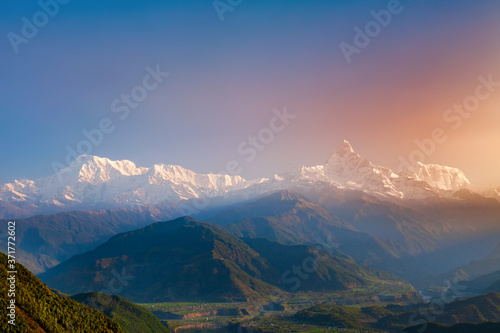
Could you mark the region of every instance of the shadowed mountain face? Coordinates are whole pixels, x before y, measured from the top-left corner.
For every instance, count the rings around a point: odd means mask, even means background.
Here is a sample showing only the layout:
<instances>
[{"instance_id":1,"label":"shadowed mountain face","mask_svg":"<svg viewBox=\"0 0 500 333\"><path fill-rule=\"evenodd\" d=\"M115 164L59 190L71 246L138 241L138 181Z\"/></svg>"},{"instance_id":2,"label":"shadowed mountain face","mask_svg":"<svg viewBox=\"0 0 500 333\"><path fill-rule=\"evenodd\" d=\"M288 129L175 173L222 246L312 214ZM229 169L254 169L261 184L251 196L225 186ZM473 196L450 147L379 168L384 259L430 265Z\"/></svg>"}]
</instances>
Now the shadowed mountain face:
<instances>
[{"instance_id":1,"label":"shadowed mountain face","mask_svg":"<svg viewBox=\"0 0 500 333\"><path fill-rule=\"evenodd\" d=\"M497 201L483 197L465 189L450 193L448 197L414 199L390 202L381 200L361 192L352 191L347 193L328 186L307 193L310 201L318 203L359 230L379 237L393 240L403 245L411 253L416 255L450 250L448 258L439 264L445 269L462 265L478 257L487 255L496 244L500 235L500 205ZM461 256L452 256L457 246L463 250Z\"/></svg>"},{"instance_id":2,"label":"shadowed mountain face","mask_svg":"<svg viewBox=\"0 0 500 333\"><path fill-rule=\"evenodd\" d=\"M148 302L165 301L192 301L199 300L208 301L245 300L249 298L265 296L279 288L286 289L283 273L293 265L301 265L304 258L314 259L313 253L317 249L307 246L288 246L265 241L254 249L239 239L223 231L219 226L198 222L191 218L181 218L168 222L159 222L141 229L117 235L94 250L74 257L42 274L41 278L49 285L68 293L73 293L109 289L111 284L116 288L117 278L110 283L117 274L123 273L124 284L120 291L122 295L134 301ZM398 280L396 276L361 267L350 260L337 257L322 251L324 260L318 263L317 272L310 272L311 276L322 275L315 280L314 288L324 290L343 290L353 287ZM268 251L278 251L284 259L279 262L274 261ZM302 290L310 290L313 286L312 282L302 284Z\"/></svg>"},{"instance_id":3,"label":"shadowed mountain face","mask_svg":"<svg viewBox=\"0 0 500 333\"><path fill-rule=\"evenodd\" d=\"M287 191L281 191L237 208L228 210L207 220L215 223L222 220L228 231L240 237L265 237L286 244L296 244L300 243L321 244L331 247L339 244L338 237L355 230L352 226L344 222L322 207L308 201L303 197L295 193Z\"/></svg>"},{"instance_id":4,"label":"shadowed mountain face","mask_svg":"<svg viewBox=\"0 0 500 333\"><path fill-rule=\"evenodd\" d=\"M465 280L459 282L459 286L463 289L464 292L475 294L481 294L494 291L496 292L500 292L500 269L491 273L483 275L469 281Z\"/></svg>"},{"instance_id":5,"label":"shadowed mountain face","mask_svg":"<svg viewBox=\"0 0 500 333\"><path fill-rule=\"evenodd\" d=\"M302 195L288 191L281 191L255 201L230 209L214 216L207 220L216 223L221 220L227 231L239 237L266 238L285 244L308 244L323 247L335 252L340 251L353 258L359 263L381 269L391 271L405 277L428 272L403 244L358 231L349 223L345 222L321 206L309 201Z\"/></svg>"},{"instance_id":6,"label":"shadowed mountain face","mask_svg":"<svg viewBox=\"0 0 500 333\"><path fill-rule=\"evenodd\" d=\"M471 294L482 294L488 292L495 291L500 292L500 242L489 255L481 259L477 259L472 261L467 265L462 266L434 279L434 283L438 283L438 281L445 279L452 281L458 281L462 291Z\"/></svg>"},{"instance_id":7,"label":"shadowed mountain face","mask_svg":"<svg viewBox=\"0 0 500 333\"><path fill-rule=\"evenodd\" d=\"M360 263L381 269L392 271L407 279L415 281L426 275L442 273L449 269L462 265L490 250L497 234L488 227L494 225L491 213L496 206L488 199L483 198L475 204L490 209L483 221L478 223L477 229L484 228L479 232L470 232L471 224L466 218L457 219L455 203L442 202L448 213L432 218L425 214L425 207L429 208L431 217L435 208L434 204L426 206L406 207L394 203L384 202L360 192L342 192L326 187L323 191L308 193L315 202L321 202L322 206L312 202L302 195L287 191L278 192L255 201L231 208L208 219L213 222L222 221L228 231L239 237L263 237L287 244L318 244L339 250L352 257ZM471 203L465 201L459 209L469 211ZM457 257L456 252L461 250L461 255Z\"/></svg>"},{"instance_id":8,"label":"shadowed mountain face","mask_svg":"<svg viewBox=\"0 0 500 333\"><path fill-rule=\"evenodd\" d=\"M0 321L0 332L73 332L77 331L88 332L123 332L119 325L99 311L68 298L58 296L21 264L16 264L17 275L15 273L16 283L16 325L12 326L7 323L7 316ZM0 278L4 281L13 274L7 274L7 256L0 252ZM5 310L9 304L7 283L2 283L0 290L2 297L0 297L0 306Z\"/></svg>"},{"instance_id":9,"label":"shadowed mountain face","mask_svg":"<svg viewBox=\"0 0 500 333\"><path fill-rule=\"evenodd\" d=\"M395 256L406 252L404 248L394 242L382 240L358 231L349 223L342 220L321 206L309 201L302 195L288 191L280 191L255 201L230 209L211 217L207 221L224 225L227 231L239 237L256 237L267 238L285 244L311 244L320 245L330 248L337 248L345 244L347 240L368 240L368 238L376 239L384 250Z\"/></svg>"},{"instance_id":10,"label":"shadowed mountain face","mask_svg":"<svg viewBox=\"0 0 500 333\"><path fill-rule=\"evenodd\" d=\"M365 267L358 265L353 261L342 257L336 256L309 246L303 245L288 246L265 239L261 238L244 238L243 240L253 249L261 255L269 264L272 270L264 279L269 282L280 286L283 290L314 291L337 290L343 290L350 287L361 286L366 286L372 283L377 283L381 280L403 281L392 274ZM291 268L298 265L302 264L304 272L296 274L295 279ZM309 274L308 270L312 270L311 267L314 267L314 274ZM306 278L299 280L301 274ZM312 258L318 258L313 264ZM288 271L288 275L282 273Z\"/></svg>"},{"instance_id":11,"label":"shadowed mountain face","mask_svg":"<svg viewBox=\"0 0 500 333\"><path fill-rule=\"evenodd\" d=\"M460 267L447 273L447 278L452 278L457 275L460 279L469 280L475 279L485 275L490 274L500 269L500 243L498 243L494 249L487 255L482 258L477 259L473 260L466 265Z\"/></svg>"},{"instance_id":12,"label":"shadowed mountain face","mask_svg":"<svg viewBox=\"0 0 500 333\"><path fill-rule=\"evenodd\" d=\"M352 227L339 219L331 213L319 205L309 202L306 197L298 193L286 190L282 190L269 195L249 203L239 206L235 208L226 210L206 220L210 222L221 225L226 225L233 224L242 220L265 216L277 216L283 214L300 213L299 219L306 223L307 218L325 222L329 225L341 228L353 229Z\"/></svg>"}]
</instances>

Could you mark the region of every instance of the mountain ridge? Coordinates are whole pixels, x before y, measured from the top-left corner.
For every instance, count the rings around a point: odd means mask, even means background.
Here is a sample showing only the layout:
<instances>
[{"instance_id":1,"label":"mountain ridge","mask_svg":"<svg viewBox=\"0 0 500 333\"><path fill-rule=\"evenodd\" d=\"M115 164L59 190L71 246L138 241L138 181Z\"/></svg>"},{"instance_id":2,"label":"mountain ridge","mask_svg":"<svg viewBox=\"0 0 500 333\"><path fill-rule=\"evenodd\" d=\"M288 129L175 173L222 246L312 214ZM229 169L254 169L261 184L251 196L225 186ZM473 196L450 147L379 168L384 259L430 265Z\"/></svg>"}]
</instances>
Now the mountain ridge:
<instances>
[{"instance_id":1,"label":"mountain ridge","mask_svg":"<svg viewBox=\"0 0 500 333\"><path fill-rule=\"evenodd\" d=\"M304 245L288 246L262 239L257 245L252 239L252 246L215 225L197 221L189 217L183 217L171 221L154 223L145 227L111 237L108 241L91 251L77 255L40 275L41 279L50 286L71 294L106 289L113 272L122 272L127 278L121 294L132 301L145 302L172 301L240 301L263 296L284 287L285 279L282 273L292 264L301 258L313 259L316 248ZM317 261L317 267L309 284L302 282L302 287L312 289L311 282L316 281L314 287L326 291L341 290L378 283L390 283L403 284L400 278L392 274L361 266L349 259L335 256L326 252L319 250L323 260ZM267 251L284 255L284 260L277 263L270 259Z\"/></svg>"},{"instance_id":2,"label":"mountain ridge","mask_svg":"<svg viewBox=\"0 0 500 333\"><path fill-rule=\"evenodd\" d=\"M283 189L293 189L300 188L305 192L313 188L327 184L341 190L358 190L385 200L401 200L445 197L454 200L453 193L469 186L468 178L459 169L432 164L426 165L417 162L413 171L394 171L386 167L378 166L356 153L346 140L330 155L325 164L307 167L302 166L282 174L277 174L270 178L262 178L247 180L238 175L216 174L199 174L182 166L159 163L149 167L141 167L128 160L113 161L109 159L90 155L81 155L69 167L62 169L56 174L35 180L23 179L0 185L0 218L21 218L41 213L45 214L71 210L85 210L123 208L129 208L166 202L177 203L195 199L207 199L223 197L235 202Z\"/></svg>"}]
</instances>

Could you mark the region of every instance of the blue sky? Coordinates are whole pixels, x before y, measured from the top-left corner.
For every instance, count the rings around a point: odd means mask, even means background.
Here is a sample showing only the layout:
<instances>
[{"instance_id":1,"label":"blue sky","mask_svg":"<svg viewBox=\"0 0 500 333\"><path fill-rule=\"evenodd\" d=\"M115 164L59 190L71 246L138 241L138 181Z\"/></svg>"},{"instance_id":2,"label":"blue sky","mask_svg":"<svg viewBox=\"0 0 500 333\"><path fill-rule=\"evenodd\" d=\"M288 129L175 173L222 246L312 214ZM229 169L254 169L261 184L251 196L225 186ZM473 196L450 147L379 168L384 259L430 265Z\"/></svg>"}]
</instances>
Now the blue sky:
<instances>
[{"instance_id":1,"label":"blue sky","mask_svg":"<svg viewBox=\"0 0 500 333\"><path fill-rule=\"evenodd\" d=\"M220 19L211 1L73 1L59 7L59 12L15 53L7 35L11 32L21 35L23 16L31 20L41 9L37 1L4 2L0 5L1 65L0 101L2 116L0 145L3 161L0 167L0 183L20 178L32 179L52 174L53 161L64 163L67 145L74 148L85 138L81 131L96 128L104 117L112 120L116 130L103 136L102 143L92 147L92 154L113 159L129 159L143 166L161 162L181 165L197 172L222 171L227 161L238 160L243 167L242 176L249 178L271 175L299 165L323 163L331 151L344 139L350 140L355 149L378 164L397 168L399 155L406 156L416 149L414 141L426 139L433 128L442 126L442 112L473 92L479 75L495 74L500 79L499 56L500 4L496 1L401 1L402 11L348 64L339 47L340 42L353 43L355 26L362 27L373 18L369 11L387 9L387 1L243 1ZM499 163L491 157L500 152L498 105L500 90L442 144L425 161L461 167L477 183L500 182ZM238 151L237 146L269 124L273 108L285 107L297 117L249 163ZM141 83L147 72L145 68L158 66L170 75L121 121L111 108L111 102Z\"/></svg>"}]
</instances>

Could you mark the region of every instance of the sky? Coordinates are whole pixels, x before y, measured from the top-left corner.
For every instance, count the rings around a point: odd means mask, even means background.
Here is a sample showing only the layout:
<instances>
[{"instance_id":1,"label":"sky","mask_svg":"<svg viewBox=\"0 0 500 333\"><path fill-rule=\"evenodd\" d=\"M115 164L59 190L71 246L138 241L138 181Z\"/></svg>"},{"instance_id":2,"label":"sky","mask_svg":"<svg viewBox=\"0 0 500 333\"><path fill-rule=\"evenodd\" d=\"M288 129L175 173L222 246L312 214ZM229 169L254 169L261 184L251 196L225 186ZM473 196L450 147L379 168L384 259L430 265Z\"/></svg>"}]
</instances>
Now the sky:
<instances>
[{"instance_id":1,"label":"sky","mask_svg":"<svg viewBox=\"0 0 500 333\"><path fill-rule=\"evenodd\" d=\"M128 159L140 166L150 166L156 163L177 164L199 173L227 172L229 164L236 162L241 176L248 178L266 177L303 165L321 165L343 140L348 140L356 151L376 164L396 169L411 162L435 163L461 168L476 187L500 182L500 2L493 0L464 1L450 0L377 1L291 0L153 1L44 0L39 1L5 1L0 4L0 120L0 184L22 178L35 179L48 176L72 159L69 150L113 159Z\"/></svg>"}]
</instances>

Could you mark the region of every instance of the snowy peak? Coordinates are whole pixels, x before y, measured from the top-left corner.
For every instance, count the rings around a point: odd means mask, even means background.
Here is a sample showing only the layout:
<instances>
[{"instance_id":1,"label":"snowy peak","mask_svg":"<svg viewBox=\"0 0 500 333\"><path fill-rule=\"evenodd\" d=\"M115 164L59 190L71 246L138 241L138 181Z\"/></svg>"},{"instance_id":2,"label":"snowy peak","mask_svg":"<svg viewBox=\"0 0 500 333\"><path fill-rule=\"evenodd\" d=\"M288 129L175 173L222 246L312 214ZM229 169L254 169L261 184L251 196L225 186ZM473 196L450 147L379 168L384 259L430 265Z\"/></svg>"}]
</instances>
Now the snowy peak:
<instances>
[{"instance_id":1,"label":"snowy peak","mask_svg":"<svg viewBox=\"0 0 500 333\"><path fill-rule=\"evenodd\" d=\"M145 168L138 168L133 162L126 160L113 161L106 158L85 155L80 157L81 165L75 169L79 169L78 176L78 182L86 182L94 185L107 182L118 178L121 176L130 176L143 174L149 169Z\"/></svg>"},{"instance_id":2,"label":"snowy peak","mask_svg":"<svg viewBox=\"0 0 500 333\"><path fill-rule=\"evenodd\" d=\"M291 172L280 175L276 175L273 180L276 189L296 188L297 186L304 189L317 187L325 184L341 189L360 190L381 197L402 198L406 195L393 183L395 178L399 178L399 176L387 168L374 165L367 159L357 154L349 143L344 140L338 148L329 157L325 164L308 167L303 166Z\"/></svg>"},{"instance_id":3,"label":"snowy peak","mask_svg":"<svg viewBox=\"0 0 500 333\"><path fill-rule=\"evenodd\" d=\"M324 173L333 180L338 179L339 176L346 181L361 181L369 177L374 177L382 179L384 177L391 177L393 173L389 169L379 166L374 165L367 159L356 153L348 142L344 140L344 141L330 157L324 167Z\"/></svg>"},{"instance_id":4,"label":"snowy peak","mask_svg":"<svg viewBox=\"0 0 500 333\"><path fill-rule=\"evenodd\" d=\"M469 182L464 174L459 169L436 165L416 165L414 173L404 172L399 173L385 167L372 164L368 159L357 154L349 143L344 140L340 145L329 157L325 164L311 167L301 167L297 171L275 177L275 180L295 184L301 183L301 186L313 186L319 182L326 183L342 189L359 190L372 195L389 200L398 199L418 199L450 195L442 191L456 191L468 186ZM282 188L286 188L286 184L282 184Z\"/></svg>"},{"instance_id":5,"label":"snowy peak","mask_svg":"<svg viewBox=\"0 0 500 333\"><path fill-rule=\"evenodd\" d=\"M340 146L339 144L339 146L335 152L336 155L341 156L342 156L355 153L352 147L348 141L344 140Z\"/></svg>"},{"instance_id":6,"label":"snowy peak","mask_svg":"<svg viewBox=\"0 0 500 333\"><path fill-rule=\"evenodd\" d=\"M470 182L462 171L456 168L449 167L436 164L423 164L419 162L414 166L413 173L397 173L385 167L374 165L367 159L356 153L346 139L329 158L324 167L325 174L332 180L339 181L338 176L348 180L375 190L377 185L384 187L379 189L381 193L390 191L397 196L404 197L409 187L422 188L417 184L410 185L401 178L408 176L416 181L423 181L435 189L451 191L456 191L470 186Z\"/></svg>"},{"instance_id":7,"label":"snowy peak","mask_svg":"<svg viewBox=\"0 0 500 333\"><path fill-rule=\"evenodd\" d=\"M362 157L354 151L351 145L345 139L343 142L337 149L333 154L331 154L328 160L324 166L325 172L329 173L333 175L343 175L347 176L360 172L365 172L372 168L373 166L370 161Z\"/></svg>"},{"instance_id":8,"label":"snowy peak","mask_svg":"<svg viewBox=\"0 0 500 333\"><path fill-rule=\"evenodd\" d=\"M192 171L177 165L155 164L149 171L147 174L148 178L150 184L165 185L181 185L185 187L189 186L200 190L205 189L216 192L221 191L225 192L234 189L242 189L250 183L240 176L234 176L219 174L198 174Z\"/></svg>"},{"instance_id":9,"label":"snowy peak","mask_svg":"<svg viewBox=\"0 0 500 333\"><path fill-rule=\"evenodd\" d=\"M102 158L97 156L87 155L81 155L74 160L69 166L61 170L57 176L61 179L63 183L71 183L69 184L83 182L95 185L104 183L118 178L121 176L143 175L149 169L145 168L138 168L133 162L126 160L113 161L107 158Z\"/></svg>"},{"instance_id":10,"label":"snowy peak","mask_svg":"<svg viewBox=\"0 0 500 333\"><path fill-rule=\"evenodd\" d=\"M345 140L344 140L342 144L338 146L338 147L329 157L325 165L332 165L338 163L339 160L355 160L360 158L360 156L356 153L355 152L350 144L350 143Z\"/></svg>"},{"instance_id":11,"label":"snowy peak","mask_svg":"<svg viewBox=\"0 0 500 333\"><path fill-rule=\"evenodd\" d=\"M433 187L438 189L456 191L470 186L470 182L462 171L456 168L448 167L435 164L423 164L418 161L414 168L414 172L411 176L417 180L425 181Z\"/></svg>"},{"instance_id":12,"label":"snowy peak","mask_svg":"<svg viewBox=\"0 0 500 333\"><path fill-rule=\"evenodd\" d=\"M183 167L176 165L156 164L148 170L147 174L150 184L157 184L178 183L184 181L193 181L195 173L193 171L185 169Z\"/></svg>"},{"instance_id":13,"label":"snowy peak","mask_svg":"<svg viewBox=\"0 0 500 333\"><path fill-rule=\"evenodd\" d=\"M166 200L174 201L205 197L215 197L224 195L231 191L240 190L264 180L248 181L239 176L234 176L219 174L199 174L177 165L156 164L149 168L136 166L133 162L126 160L115 161L97 156L83 155L73 161L70 166L60 170L58 174L32 181L28 180L16 181L0 186L0 200L13 204L32 205L39 208L43 206L57 206L60 211L66 209L87 209L91 207L122 208L161 203Z\"/></svg>"}]
</instances>

